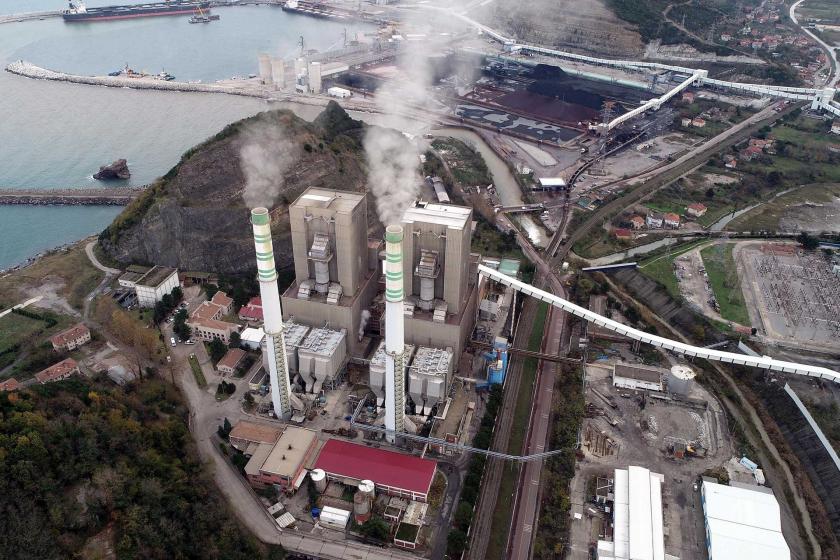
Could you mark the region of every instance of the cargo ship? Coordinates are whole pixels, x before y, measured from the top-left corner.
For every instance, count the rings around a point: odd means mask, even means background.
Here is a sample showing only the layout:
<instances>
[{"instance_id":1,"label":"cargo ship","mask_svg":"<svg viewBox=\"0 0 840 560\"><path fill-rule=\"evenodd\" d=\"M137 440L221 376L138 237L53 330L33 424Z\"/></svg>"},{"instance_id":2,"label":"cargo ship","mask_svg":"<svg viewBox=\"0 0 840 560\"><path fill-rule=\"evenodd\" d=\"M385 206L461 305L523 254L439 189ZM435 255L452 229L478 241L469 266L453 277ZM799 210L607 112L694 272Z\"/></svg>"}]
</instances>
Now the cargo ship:
<instances>
[{"instance_id":1,"label":"cargo ship","mask_svg":"<svg viewBox=\"0 0 840 560\"><path fill-rule=\"evenodd\" d=\"M148 17L192 14L199 10L209 10L211 2L203 0L178 0L132 5L97 7L87 8L82 0L70 0L68 9L62 12L63 19L67 22L80 22Z\"/></svg>"}]
</instances>

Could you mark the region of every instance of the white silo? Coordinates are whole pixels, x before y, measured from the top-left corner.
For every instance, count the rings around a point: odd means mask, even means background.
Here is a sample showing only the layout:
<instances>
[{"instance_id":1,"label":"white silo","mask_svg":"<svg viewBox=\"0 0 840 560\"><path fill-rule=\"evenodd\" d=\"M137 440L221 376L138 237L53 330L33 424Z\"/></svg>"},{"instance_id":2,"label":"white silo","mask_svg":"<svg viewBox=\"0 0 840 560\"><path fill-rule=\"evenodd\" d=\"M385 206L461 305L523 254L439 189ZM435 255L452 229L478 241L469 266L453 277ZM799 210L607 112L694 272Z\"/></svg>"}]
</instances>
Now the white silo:
<instances>
[{"instance_id":1,"label":"white silo","mask_svg":"<svg viewBox=\"0 0 840 560\"><path fill-rule=\"evenodd\" d=\"M690 391L696 374L693 369L685 365L680 364L672 366L667 377L668 387L669 392L681 395L687 395Z\"/></svg>"},{"instance_id":2,"label":"white silo","mask_svg":"<svg viewBox=\"0 0 840 560\"><path fill-rule=\"evenodd\" d=\"M325 492L327 485L327 477L325 471L321 469L315 469L310 472L310 478L314 484L316 489L320 493Z\"/></svg>"}]
</instances>

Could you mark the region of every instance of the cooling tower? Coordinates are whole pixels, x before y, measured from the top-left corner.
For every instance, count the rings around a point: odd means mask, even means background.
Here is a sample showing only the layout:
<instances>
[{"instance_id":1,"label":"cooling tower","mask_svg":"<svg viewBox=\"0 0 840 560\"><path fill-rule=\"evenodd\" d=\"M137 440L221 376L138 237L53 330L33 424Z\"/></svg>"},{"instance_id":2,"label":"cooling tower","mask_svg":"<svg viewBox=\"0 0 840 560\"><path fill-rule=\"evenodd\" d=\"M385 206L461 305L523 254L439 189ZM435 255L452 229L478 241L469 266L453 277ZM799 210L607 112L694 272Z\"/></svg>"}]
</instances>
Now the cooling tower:
<instances>
[{"instance_id":1,"label":"cooling tower","mask_svg":"<svg viewBox=\"0 0 840 560\"><path fill-rule=\"evenodd\" d=\"M397 225L391 225L386 228L385 239L386 243L385 282L386 294L385 325L386 329L385 338L386 361L385 384L385 428L392 431L385 437L393 444L396 440L396 434L404 431L405 394L404 341L404 310L402 248L403 228Z\"/></svg>"},{"instance_id":2,"label":"cooling tower","mask_svg":"<svg viewBox=\"0 0 840 560\"><path fill-rule=\"evenodd\" d=\"M267 209L263 207L253 208L251 213L260 289L264 319L264 330L266 334L266 345L267 359L274 411L278 418L289 419L292 414L288 365L283 330L282 314L279 295L270 227L270 217Z\"/></svg>"}]
</instances>

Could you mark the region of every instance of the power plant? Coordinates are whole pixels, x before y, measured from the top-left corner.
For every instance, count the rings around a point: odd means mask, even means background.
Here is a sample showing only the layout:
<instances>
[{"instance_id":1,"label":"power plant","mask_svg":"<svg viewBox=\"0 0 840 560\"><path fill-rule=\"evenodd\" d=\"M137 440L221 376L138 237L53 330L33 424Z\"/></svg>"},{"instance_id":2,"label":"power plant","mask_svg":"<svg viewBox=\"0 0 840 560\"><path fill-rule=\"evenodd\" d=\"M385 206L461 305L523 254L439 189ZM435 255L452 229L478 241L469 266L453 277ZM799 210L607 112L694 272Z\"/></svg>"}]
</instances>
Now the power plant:
<instances>
[{"instance_id":1,"label":"power plant","mask_svg":"<svg viewBox=\"0 0 840 560\"><path fill-rule=\"evenodd\" d=\"M286 348L284 339L282 315L277 279L270 226L270 216L267 208L259 207L251 210L251 218L257 262L258 276L264 316L265 346L264 350L268 366L273 408L275 414L278 418L289 419L292 415L291 395Z\"/></svg>"}]
</instances>

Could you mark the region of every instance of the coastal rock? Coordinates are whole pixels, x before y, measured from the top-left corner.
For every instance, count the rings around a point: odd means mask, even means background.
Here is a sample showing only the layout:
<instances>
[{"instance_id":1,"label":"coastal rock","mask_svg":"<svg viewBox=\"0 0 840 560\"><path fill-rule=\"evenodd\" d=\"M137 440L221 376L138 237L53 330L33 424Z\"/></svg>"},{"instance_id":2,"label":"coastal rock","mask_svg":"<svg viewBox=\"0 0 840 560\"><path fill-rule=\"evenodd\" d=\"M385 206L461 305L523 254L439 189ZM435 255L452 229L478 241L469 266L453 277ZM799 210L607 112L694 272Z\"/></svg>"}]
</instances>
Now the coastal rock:
<instances>
[{"instance_id":1,"label":"coastal rock","mask_svg":"<svg viewBox=\"0 0 840 560\"><path fill-rule=\"evenodd\" d=\"M306 188L312 186L338 190L364 191L366 177L363 151L361 145L362 123L342 118L343 109L331 104L327 118L318 123L308 123L288 111L269 111L230 125L210 140L188 151L177 165L123 211L100 236L100 243L107 254L122 264L144 263L225 274L245 274L255 270L253 242L248 208L241 198L246 182L240 166L240 152L252 126L275 126L300 147L298 160L284 174L282 191L271 210L276 265L280 272L293 269L293 265L287 205Z\"/></svg>"},{"instance_id":2,"label":"coastal rock","mask_svg":"<svg viewBox=\"0 0 840 560\"><path fill-rule=\"evenodd\" d=\"M118 159L111 164L106 166L101 166L98 172L92 176L93 178L99 180L125 180L130 178L130 173L126 159Z\"/></svg>"}]
</instances>

